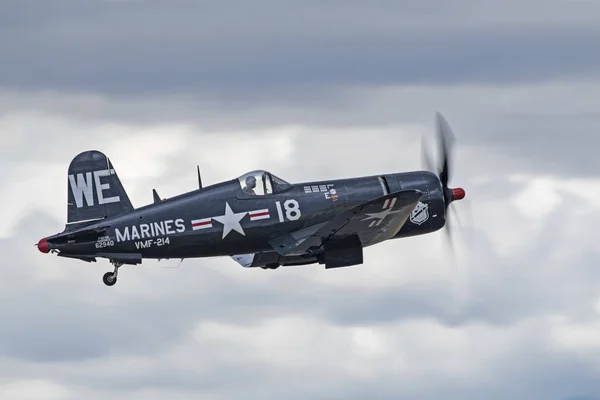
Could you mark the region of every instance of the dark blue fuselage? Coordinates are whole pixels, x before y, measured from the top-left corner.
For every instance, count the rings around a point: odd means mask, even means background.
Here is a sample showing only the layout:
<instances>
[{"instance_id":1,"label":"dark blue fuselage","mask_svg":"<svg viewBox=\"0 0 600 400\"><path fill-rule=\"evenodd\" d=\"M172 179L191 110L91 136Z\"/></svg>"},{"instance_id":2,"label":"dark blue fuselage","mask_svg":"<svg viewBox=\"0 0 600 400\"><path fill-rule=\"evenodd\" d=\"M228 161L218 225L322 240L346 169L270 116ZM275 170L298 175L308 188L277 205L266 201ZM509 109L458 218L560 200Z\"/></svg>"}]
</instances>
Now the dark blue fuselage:
<instances>
[{"instance_id":1,"label":"dark blue fuselage","mask_svg":"<svg viewBox=\"0 0 600 400\"><path fill-rule=\"evenodd\" d=\"M48 242L64 256L85 258L102 257L108 258L131 254L137 257L158 259L227 256L239 254L274 252L269 240L327 222L337 215L385 195L412 189L422 192L422 199L409 218L394 238L432 233L445 225L445 204L440 181L434 174L426 171L419 171L355 178L301 183L271 188L270 193L250 194L243 191L243 184L237 179L210 186L139 208L80 228L81 236L76 229L47 238ZM227 216L227 208L234 217L224 223L219 221ZM108 227L97 235L89 233L96 228Z\"/></svg>"}]
</instances>

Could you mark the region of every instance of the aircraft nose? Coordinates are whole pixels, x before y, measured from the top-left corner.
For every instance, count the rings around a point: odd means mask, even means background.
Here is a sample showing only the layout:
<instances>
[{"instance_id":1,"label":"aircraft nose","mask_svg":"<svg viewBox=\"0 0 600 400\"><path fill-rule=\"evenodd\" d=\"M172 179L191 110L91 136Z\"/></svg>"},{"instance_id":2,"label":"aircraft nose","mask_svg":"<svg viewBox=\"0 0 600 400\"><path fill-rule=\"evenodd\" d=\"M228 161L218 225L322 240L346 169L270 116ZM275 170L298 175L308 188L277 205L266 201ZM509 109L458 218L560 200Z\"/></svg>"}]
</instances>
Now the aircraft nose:
<instances>
[{"instance_id":1,"label":"aircraft nose","mask_svg":"<svg viewBox=\"0 0 600 400\"><path fill-rule=\"evenodd\" d=\"M453 190L452 188L453 199L456 200L460 200L464 198L466 194L464 189L460 188L454 188Z\"/></svg>"},{"instance_id":2,"label":"aircraft nose","mask_svg":"<svg viewBox=\"0 0 600 400\"><path fill-rule=\"evenodd\" d=\"M48 242L46 238L42 238L38 243L37 246L40 252L44 253L48 253L49 251L49 246Z\"/></svg>"}]
</instances>

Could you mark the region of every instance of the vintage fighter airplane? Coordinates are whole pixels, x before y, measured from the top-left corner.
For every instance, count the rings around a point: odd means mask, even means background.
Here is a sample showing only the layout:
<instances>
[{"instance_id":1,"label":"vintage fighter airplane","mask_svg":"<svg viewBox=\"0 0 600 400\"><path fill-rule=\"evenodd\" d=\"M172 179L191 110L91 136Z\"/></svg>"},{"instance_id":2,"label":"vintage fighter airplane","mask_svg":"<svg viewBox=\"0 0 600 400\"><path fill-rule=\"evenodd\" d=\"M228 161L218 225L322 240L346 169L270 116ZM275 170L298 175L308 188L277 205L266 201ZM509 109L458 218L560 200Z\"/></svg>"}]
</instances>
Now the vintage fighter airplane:
<instances>
[{"instance_id":1,"label":"vintage fighter airplane","mask_svg":"<svg viewBox=\"0 0 600 400\"><path fill-rule=\"evenodd\" d=\"M39 251L95 263L96 258L107 258L114 266L114 271L105 273L102 280L110 287L117 282L117 274L119 266L141 264L143 259L180 259L219 256L230 256L244 267L259 267L273 269L284 266L320 263L327 269L363 264L363 248L386 240L430 233L445 227L448 207L453 201L463 199L465 190L448 188L449 170L449 155L453 136L446 120L437 112L436 117L441 160L437 175L429 171L406 172L354 178L291 184L266 171L252 171L232 180L203 187L198 169L199 189L164 200L153 189L154 203L137 209L133 207L109 159L99 151L86 151L73 158L68 171L68 216L64 232L41 239L37 244ZM427 169L432 169L429 155L424 152Z\"/></svg>"}]
</instances>

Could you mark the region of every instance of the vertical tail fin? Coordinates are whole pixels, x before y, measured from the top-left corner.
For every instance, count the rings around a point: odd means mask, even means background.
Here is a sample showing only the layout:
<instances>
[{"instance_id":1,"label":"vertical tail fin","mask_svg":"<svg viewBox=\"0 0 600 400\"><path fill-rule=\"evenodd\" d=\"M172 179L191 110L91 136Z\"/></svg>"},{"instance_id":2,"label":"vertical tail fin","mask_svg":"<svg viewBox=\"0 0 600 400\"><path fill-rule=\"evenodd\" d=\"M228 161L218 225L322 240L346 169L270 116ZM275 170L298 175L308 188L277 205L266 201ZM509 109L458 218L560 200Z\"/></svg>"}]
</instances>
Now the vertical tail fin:
<instances>
[{"instance_id":1,"label":"vertical tail fin","mask_svg":"<svg viewBox=\"0 0 600 400\"><path fill-rule=\"evenodd\" d=\"M67 230L83 225L95 222L101 219L112 217L134 209L125 190L122 185L110 160L102 153L98 151L87 151L76 156L72 161L68 170L68 198L67 221Z\"/></svg>"}]
</instances>

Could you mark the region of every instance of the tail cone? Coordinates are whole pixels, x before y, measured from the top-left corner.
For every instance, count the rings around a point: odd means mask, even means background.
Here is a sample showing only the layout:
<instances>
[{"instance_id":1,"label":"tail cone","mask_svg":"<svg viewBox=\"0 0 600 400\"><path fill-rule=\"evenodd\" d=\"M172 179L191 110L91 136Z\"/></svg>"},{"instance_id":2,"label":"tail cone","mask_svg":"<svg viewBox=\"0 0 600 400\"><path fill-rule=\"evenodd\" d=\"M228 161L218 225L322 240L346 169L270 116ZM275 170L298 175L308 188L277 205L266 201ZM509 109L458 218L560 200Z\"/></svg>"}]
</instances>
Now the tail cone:
<instances>
[{"instance_id":1,"label":"tail cone","mask_svg":"<svg viewBox=\"0 0 600 400\"><path fill-rule=\"evenodd\" d=\"M49 246L48 242L46 238L42 238L38 243L37 246L40 252L44 253L48 253L49 251Z\"/></svg>"}]
</instances>

